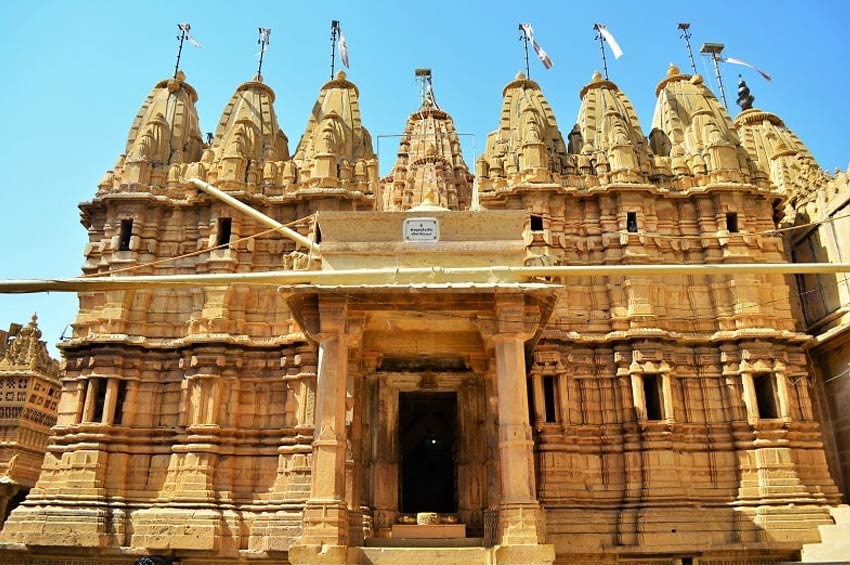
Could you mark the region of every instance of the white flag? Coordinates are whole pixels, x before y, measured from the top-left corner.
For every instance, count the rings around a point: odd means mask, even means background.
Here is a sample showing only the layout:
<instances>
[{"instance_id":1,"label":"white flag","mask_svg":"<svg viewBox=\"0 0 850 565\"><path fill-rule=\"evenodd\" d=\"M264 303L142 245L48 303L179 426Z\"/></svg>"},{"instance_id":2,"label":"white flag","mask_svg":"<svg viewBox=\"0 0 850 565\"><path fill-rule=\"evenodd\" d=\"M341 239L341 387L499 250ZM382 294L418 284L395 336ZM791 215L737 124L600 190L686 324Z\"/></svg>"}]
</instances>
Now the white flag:
<instances>
[{"instance_id":1,"label":"white flag","mask_svg":"<svg viewBox=\"0 0 850 565\"><path fill-rule=\"evenodd\" d=\"M524 23L520 25L529 41L530 41L535 52L543 65L547 70L552 68L553 62L546 52L536 41L533 36L533 29L531 24Z\"/></svg>"},{"instance_id":2,"label":"white flag","mask_svg":"<svg viewBox=\"0 0 850 565\"><path fill-rule=\"evenodd\" d=\"M594 27L602 36L609 45L615 58L615 59L619 59L623 54L623 52L616 40L613 36L607 29L605 25L597 23Z\"/></svg>"},{"instance_id":3,"label":"white flag","mask_svg":"<svg viewBox=\"0 0 850 565\"><path fill-rule=\"evenodd\" d=\"M772 77L767 73L751 64L739 59L730 57L726 57L719 59L723 62L745 66L752 69L756 71L766 80L772 84Z\"/></svg>"},{"instance_id":4,"label":"white flag","mask_svg":"<svg viewBox=\"0 0 850 565\"><path fill-rule=\"evenodd\" d=\"M344 35L342 31L341 27L338 27L338 46L341 60L345 67L349 69L349 57L347 43Z\"/></svg>"},{"instance_id":5,"label":"white flag","mask_svg":"<svg viewBox=\"0 0 850 565\"><path fill-rule=\"evenodd\" d=\"M192 28L189 23L182 23L178 25L179 29L185 33L186 37L191 44L197 48L201 48L201 44L196 41L191 35L188 31Z\"/></svg>"},{"instance_id":6,"label":"white flag","mask_svg":"<svg viewBox=\"0 0 850 565\"><path fill-rule=\"evenodd\" d=\"M258 42L261 44L261 48L257 55L258 56L265 52L270 41L271 28L259 28L260 38Z\"/></svg>"}]
</instances>

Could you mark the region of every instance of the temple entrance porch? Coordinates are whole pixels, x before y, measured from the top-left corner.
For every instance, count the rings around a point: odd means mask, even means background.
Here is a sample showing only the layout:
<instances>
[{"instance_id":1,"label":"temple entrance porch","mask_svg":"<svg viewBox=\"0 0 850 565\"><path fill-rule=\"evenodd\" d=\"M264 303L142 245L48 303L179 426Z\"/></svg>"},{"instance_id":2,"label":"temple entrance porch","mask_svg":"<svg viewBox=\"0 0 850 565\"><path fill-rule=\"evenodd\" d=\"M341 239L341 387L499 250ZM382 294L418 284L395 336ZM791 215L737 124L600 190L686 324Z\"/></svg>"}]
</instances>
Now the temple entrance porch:
<instances>
[{"instance_id":1,"label":"temple entrance porch","mask_svg":"<svg viewBox=\"0 0 850 565\"><path fill-rule=\"evenodd\" d=\"M528 417L525 359L551 310L552 294L548 285L511 285L505 288L489 284L460 289L437 285L411 290L407 286L355 287L327 292L308 290L292 292L288 301L294 314L319 349L311 496L305 505L301 543L290 547L290 562L303 563L321 553L322 563L341 563L350 558L346 550L393 537L393 527L415 516L416 511L439 512L442 518L463 524L466 538L489 538L503 561L512 563L511 551L532 552L536 557L527 562L551 562L552 546L545 545L533 471L531 430Z\"/></svg>"}]
</instances>

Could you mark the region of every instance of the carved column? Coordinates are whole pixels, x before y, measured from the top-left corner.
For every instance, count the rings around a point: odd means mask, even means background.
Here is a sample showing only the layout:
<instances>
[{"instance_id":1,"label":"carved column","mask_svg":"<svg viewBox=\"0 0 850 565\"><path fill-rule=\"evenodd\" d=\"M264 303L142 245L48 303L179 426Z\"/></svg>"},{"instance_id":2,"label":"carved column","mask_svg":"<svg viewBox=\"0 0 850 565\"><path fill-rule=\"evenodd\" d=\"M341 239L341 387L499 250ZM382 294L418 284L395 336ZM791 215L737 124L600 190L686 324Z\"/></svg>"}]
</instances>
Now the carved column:
<instances>
[{"instance_id":1,"label":"carved column","mask_svg":"<svg viewBox=\"0 0 850 565\"><path fill-rule=\"evenodd\" d=\"M524 296L498 296L496 306L496 319L489 337L495 349L496 371L496 387L498 399L499 453L501 467L502 499L500 506L500 541L502 545L536 545L542 541L540 507L536 497L533 457L533 444L528 407L524 342L533 335L525 319Z\"/></svg>"},{"instance_id":2,"label":"carved column","mask_svg":"<svg viewBox=\"0 0 850 565\"><path fill-rule=\"evenodd\" d=\"M301 545L327 545L346 546L348 541L347 507L345 493L346 461L346 430L345 425L348 346L345 334L345 305L343 301L321 297L319 304L319 332L315 337L319 344L318 368L310 498L306 503L304 511L304 523Z\"/></svg>"},{"instance_id":3,"label":"carved column","mask_svg":"<svg viewBox=\"0 0 850 565\"><path fill-rule=\"evenodd\" d=\"M116 405L119 383L118 378L109 378L106 382L106 387L103 414L101 420L102 423L108 424L112 424L116 413Z\"/></svg>"}]
</instances>

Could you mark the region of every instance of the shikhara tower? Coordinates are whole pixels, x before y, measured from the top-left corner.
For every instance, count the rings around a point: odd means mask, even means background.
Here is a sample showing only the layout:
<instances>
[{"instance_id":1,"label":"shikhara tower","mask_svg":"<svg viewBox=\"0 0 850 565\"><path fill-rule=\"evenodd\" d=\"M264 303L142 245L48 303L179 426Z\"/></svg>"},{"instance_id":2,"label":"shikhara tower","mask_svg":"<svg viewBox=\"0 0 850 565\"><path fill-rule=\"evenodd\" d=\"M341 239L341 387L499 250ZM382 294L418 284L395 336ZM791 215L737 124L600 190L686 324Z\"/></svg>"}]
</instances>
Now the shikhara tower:
<instances>
[{"instance_id":1,"label":"shikhara tower","mask_svg":"<svg viewBox=\"0 0 850 565\"><path fill-rule=\"evenodd\" d=\"M827 215L848 192L846 177L824 173L801 143L775 115L748 109L733 120L700 79L671 67L656 88L658 103L647 137L626 94L596 73L583 89L576 125L563 133L538 84L520 74L504 88L500 117L470 175L452 117L428 99L409 117L392 173L380 180L370 135L361 121L358 88L341 72L323 87L294 153L276 118L274 93L259 76L237 87L209 144L203 140L195 107L197 94L181 73L156 85L133 121L125 151L81 209L89 235L83 274L207 274L429 267L480 267L462 280L441 275L377 280L366 275L287 287L245 284L82 292L72 340L62 343L65 366L59 415L40 479L25 502L12 513L0 537L0 562L39 563L59 554L68 562L131 563L145 554L180 559L180 563L379 563L405 552L388 541L405 517L432 509L464 525L466 541L433 542L403 555L428 562L439 551L470 563L615 563L763 563L796 558L805 544L815 544L847 482L846 447L825 447L818 421L829 413L807 359L808 328L828 327L839 335L848 323L841 308L806 309L805 325L795 320L798 288L782 275L595 276L528 280L482 273L497 266L782 263L803 247L804 236L784 240L776 225ZM301 247L195 189L192 177L208 182L319 243L320 255ZM839 370L848 346L834 339L814 350L818 374ZM829 385L836 395L847 390L846 379Z\"/></svg>"}]
</instances>

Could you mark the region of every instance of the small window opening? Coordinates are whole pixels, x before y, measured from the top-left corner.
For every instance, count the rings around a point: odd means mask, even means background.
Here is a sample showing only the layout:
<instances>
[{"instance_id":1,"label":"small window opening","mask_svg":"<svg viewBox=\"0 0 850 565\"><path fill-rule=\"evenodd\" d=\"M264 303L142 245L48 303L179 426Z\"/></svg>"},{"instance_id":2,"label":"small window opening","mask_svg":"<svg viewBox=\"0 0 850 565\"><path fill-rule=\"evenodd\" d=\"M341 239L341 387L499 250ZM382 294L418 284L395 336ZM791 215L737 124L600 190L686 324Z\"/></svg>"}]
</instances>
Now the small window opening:
<instances>
[{"instance_id":1,"label":"small window opening","mask_svg":"<svg viewBox=\"0 0 850 565\"><path fill-rule=\"evenodd\" d=\"M93 394L95 394L95 400L94 413L92 417L92 422L100 422L102 419L105 405L106 387L102 379L97 378L89 380L89 388L94 387Z\"/></svg>"},{"instance_id":2,"label":"small window opening","mask_svg":"<svg viewBox=\"0 0 850 565\"><path fill-rule=\"evenodd\" d=\"M120 224L119 251L129 251L133 225L133 219L123 219Z\"/></svg>"},{"instance_id":3,"label":"small window opening","mask_svg":"<svg viewBox=\"0 0 850 565\"><path fill-rule=\"evenodd\" d=\"M315 243L320 244L322 240L322 235L320 225L317 223L315 227Z\"/></svg>"},{"instance_id":4,"label":"small window opening","mask_svg":"<svg viewBox=\"0 0 850 565\"><path fill-rule=\"evenodd\" d=\"M526 378L527 390L527 402L528 408L529 422L534 423L535 421L534 400L533 387L533 382L531 378Z\"/></svg>"},{"instance_id":5,"label":"small window opening","mask_svg":"<svg viewBox=\"0 0 850 565\"><path fill-rule=\"evenodd\" d=\"M544 229L543 221L543 217L539 215L530 215L530 227L531 231L543 231Z\"/></svg>"},{"instance_id":6,"label":"small window opening","mask_svg":"<svg viewBox=\"0 0 850 565\"><path fill-rule=\"evenodd\" d=\"M226 217L218 218L216 246L225 246L222 248L229 248L229 242L231 237L232 223L231 218Z\"/></svg>"},{"instance_id":7,"label":"small window opening","mask_svg":"<svg viewBox=\"0 0 850 565\"><path fill-rule=\"evenodd\" d=\"M646 414L647 420L663 420L662 412L660 379L658 375L645 375L643 378L643 385L645 398Z\"/></svg>"},{"instance_id":8,"label":"small window opening","mask_svg":"<svg viewBox=\"0 0 850 565\"><path fill-rule=\"evenodd\" d=\"M637 233L638 231L637 216L637 212L627 212L627 231L630 233Z\"/></svg>"},{"instance_id":9,"label":"small window opening","mask_svg":"<svg viewBox=\"0 0 850 565\"><path fill-rule=\"evenodd\" d=\"M766 419L778 418L777 402L774 385L774 380L771 374L764 374L753 377L756 396L758 412L758 417Z\"/></svg>"},{"instance_id":10,"label":"small window opening","mask_svg":"<svg viewBox=\"0 0 850 565\"><path fill-rule=\"evenodd\" d=\"M123 380L118 380L118 388L116 398L116 403L113 421L112 424L121 424L122 422L124 403L126 397L127 381Z\"/></svg>"},{"instance_id":11,"label":"small window opening","mask_svg":"<svg viewBox=\"0 0 850 565\"><path fill-rule=\"evenodd\" d=\"M738 220L738 216L736 212L731 212L726 214L726 227L727 231L731 233L735 233L739 231Z\"/></svg>"},{"instance_id":12,"label":"small window opening","mask_svg":"<svg viewBox=\"0 0 850 565\"><path fill-rule=\"evenodd\" d=\"M543 386L545 409L545 421L548 423L553 423L557 421L556 410L556 403L555 384L553 376L547 376L543 378Z\"/></svg>"},{"instance_id":13,"label":"small window opening","mask_svg":"<svg viewBox=\"0 0 850 565\"><path fill-rule=\"evenodd\" d=\"M693 565L693 558L689 557L685 557L681 558L681 565Z\"/></svg>"}]
</instances>

